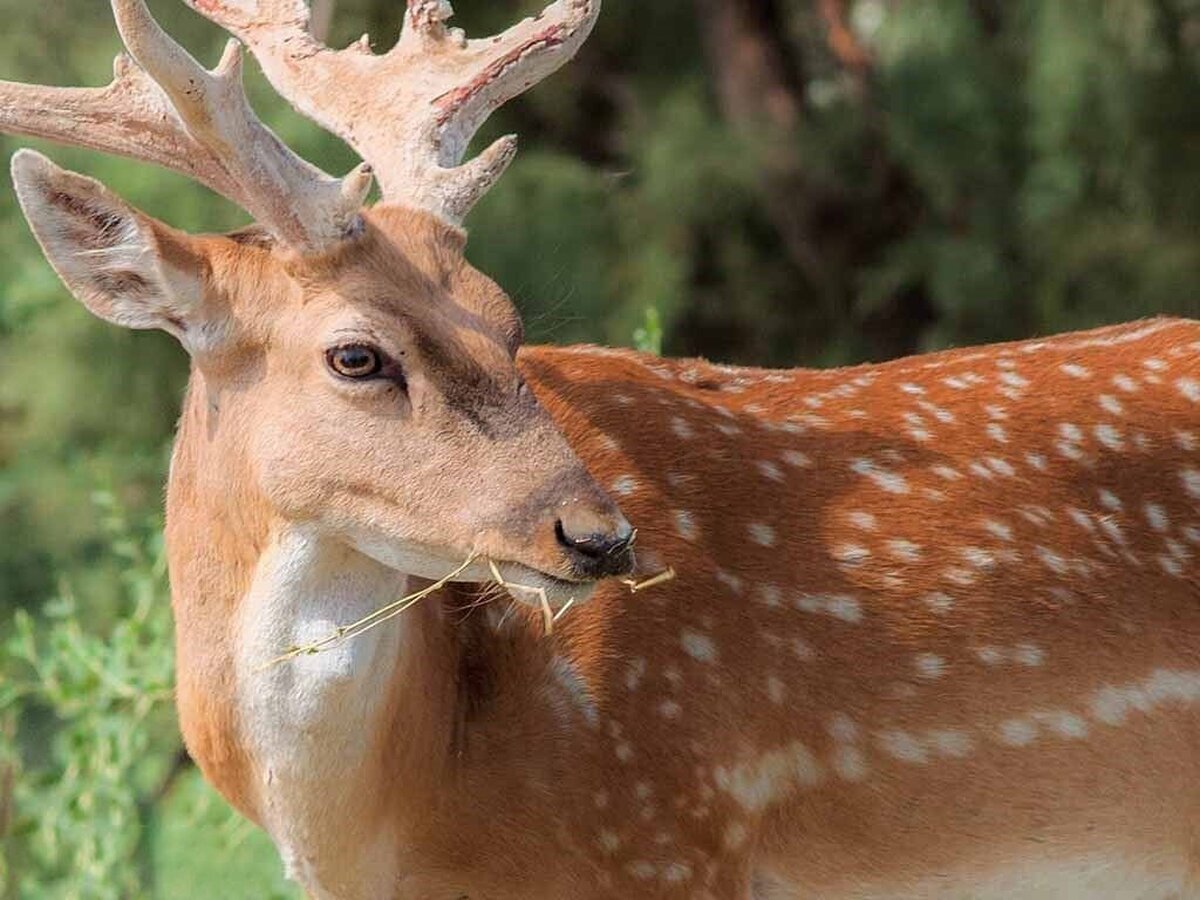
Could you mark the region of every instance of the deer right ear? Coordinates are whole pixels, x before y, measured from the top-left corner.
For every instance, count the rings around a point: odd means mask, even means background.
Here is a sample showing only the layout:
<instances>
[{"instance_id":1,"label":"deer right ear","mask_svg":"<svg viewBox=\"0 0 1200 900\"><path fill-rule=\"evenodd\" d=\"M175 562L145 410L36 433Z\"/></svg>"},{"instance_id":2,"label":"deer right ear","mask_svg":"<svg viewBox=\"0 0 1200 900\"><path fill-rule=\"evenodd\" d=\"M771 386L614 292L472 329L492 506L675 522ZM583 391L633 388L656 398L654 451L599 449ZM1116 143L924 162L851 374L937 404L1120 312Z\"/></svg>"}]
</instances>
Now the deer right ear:
<instances>
[{"instance_id":1,"label":"deer right ear","mask_svg":"<svg viewBox=\"0 0 1200 900\"><path fill-rule=\"evenodd\" d=\"M12 157L12 175L22 210L49 262L72 293L94 314L115 324L138 329L162 329L174 335L190 350L197 349L201 335L212 335L204 308L204 284L209 262L189 238L131 207L97 181L60 168L39 153L23 148Z\"/></svg>"}]
</instances>

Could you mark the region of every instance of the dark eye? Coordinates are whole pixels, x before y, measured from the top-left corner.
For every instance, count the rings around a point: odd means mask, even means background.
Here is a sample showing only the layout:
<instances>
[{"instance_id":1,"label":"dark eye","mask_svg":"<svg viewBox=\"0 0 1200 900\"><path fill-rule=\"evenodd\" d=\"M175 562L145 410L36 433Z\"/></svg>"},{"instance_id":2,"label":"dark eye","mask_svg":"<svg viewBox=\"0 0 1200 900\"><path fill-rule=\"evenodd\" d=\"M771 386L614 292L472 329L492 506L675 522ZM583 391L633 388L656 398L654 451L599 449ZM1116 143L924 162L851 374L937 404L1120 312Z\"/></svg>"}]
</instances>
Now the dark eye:
<instances>
[{"instance_id":1,"label":"dark eye","mask_svg":"<svg viewBox=\"0 0 1200 900\"><path fill-rule=\"evenodd\" d=\"M332 348L326 352L326 360L329 367L337 374L347 378L360 379L372 377L380 373L383 367L382 355L377 349L366 345L353 344Z\"/></svg>"}]
</instances>

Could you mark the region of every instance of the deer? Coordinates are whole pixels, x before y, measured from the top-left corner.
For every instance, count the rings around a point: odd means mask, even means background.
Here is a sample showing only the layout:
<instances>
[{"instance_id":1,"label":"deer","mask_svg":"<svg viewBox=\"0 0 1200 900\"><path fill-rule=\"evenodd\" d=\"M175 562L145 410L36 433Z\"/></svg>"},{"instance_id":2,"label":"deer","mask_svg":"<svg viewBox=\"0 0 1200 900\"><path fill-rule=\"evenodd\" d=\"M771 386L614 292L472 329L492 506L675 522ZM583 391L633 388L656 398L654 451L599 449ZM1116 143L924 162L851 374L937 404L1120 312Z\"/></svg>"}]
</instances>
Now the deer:
<instances>
[{"instance_id":1,"label":"deer","mask_svg":"<svg viewBox=\"0 0 1200 900\"><path fill-rule=\"evenodd\" d=\"M225 800L271 835L288 873L311 897L524 900L535 898L1172 898L1200 893L1200 322L1165 318L835 370L764 370L597 347L524 347L520 315L503 290L465 261L463 219L513 159L516 138L504 136L467 161L468 144L490 112L556 70L581 47L600 13L599 0L560 0L494 38L470 40L451 26L445 0L408 0L398 43L378 55L367 40L334 51L311 36L304 0L188 0L190 7L234 35L215 70L206 70L159 28L141 0L111 0L126 49L105 89L0 84L0 130L131 157L187 174L245 209L255 224L229 235L187 235L132 207L99 184L23 149L11 161L17 197L42 250L69 290L95 315L121 326L172 333L192 360L168 478L165 527L176 632L178 716L188 752ZM288 103L352 147L366 162L337 179L297 157L255 117L240 86L243 45ZM386 623L345 631L411 597Z\"/></svg>"}]
</instances>

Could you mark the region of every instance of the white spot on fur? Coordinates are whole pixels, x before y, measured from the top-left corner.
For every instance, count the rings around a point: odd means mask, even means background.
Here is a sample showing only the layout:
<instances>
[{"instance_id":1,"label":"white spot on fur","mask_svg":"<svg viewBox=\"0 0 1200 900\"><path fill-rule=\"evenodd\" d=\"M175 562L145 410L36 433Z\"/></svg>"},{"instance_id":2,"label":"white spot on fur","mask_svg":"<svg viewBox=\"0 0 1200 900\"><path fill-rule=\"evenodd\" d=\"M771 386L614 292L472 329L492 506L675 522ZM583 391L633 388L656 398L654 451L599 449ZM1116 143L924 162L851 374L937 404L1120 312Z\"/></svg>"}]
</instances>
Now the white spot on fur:
<instances>
[{"instance_id":1,"label":"white spot on fur","mask_svg":"<svg viewBox=\"0 0 1200 900\"><path fill-rule=\"evenodd\" d=\"M1180 480L1185 490L1193 497L1200 498L1200 470L1193 468L1185 468L1180 473Z\"/></svg>"},{"instance_id":2,"label":"white spot on fur","mask_svg":"<svg viewBox=\"0 0 1200 900\"><path fill-rule=\"evenodd\" d=\"M1118 374L1112 378L1112 382L1121 390L1127 393L1135 393L1138 389L1136 382L1126 374Z\"/></svg>"},{"instance_id":3,"label":"white spot on fur","mask_svg":"<svg viewBox=\"0 0 1200 900\"><path fill-rule=\"evenodd\" d=\"M859 528L870 531L874 531L877 526L877 520L874 514L866 512L857 511L849 513L847 517L850 522Z\"/></svg>"},{"instance_id":4,"label":"white spot on fur","mask_svg":"<svg viewBox=\"0 0 1200 900\"><path fill-rule=\"evenodd\" d=\"M635 860L626 865L626 871L635 878L639 880L649 880L654 878L657 872L656 866L651 862L643 860Z\"/></svg>"},{"instance_id":5,"label":"white spot on fur","mask_svg":"<svg viewBox=\"0 0 1200 900\"><path fill-rule=\"evenodd\" d=\"M1000 738L1003 743L1016 747L1026 746L1034 742L1037 737L1037 725L1031 720L1016 718L1003 722L1000 727Z\"/></svg>"},{"instance_id":6,"label":"white spot on fur","mask_svg":"<svg viewBox=\"0 0 1200 900\"><path fill-rule=\"evenodd\" d=\"M1026 453L1024 459L1031 467L1044 472L1048 467L1048 461L1044 455L1036 453Z\"/></svg>"},{"instance_id":7,"label":"white spot on fur","mask_svg":"<svg viewBox=\"0 0 1200 900\"><path fill-rule=\"evenodd\" d=\"M859 740L860 730L856 723L847 714L839 713L831 717L828 729L830 736L835 740L841 742L853 742Z\"/></svg>"},{"instance_id":8,"label":"white spot on fur","mask_svg":"<svg viewBox=\"0 0 1200 900\"><path fill-rule=\"evenodd\" d=\"M697 529L694 517L691 513L685 510L676 510L674 513L675 525L676 529L680 536L687 540L691 541L695 539L697 533Z\"/></svg>"},{"instance_id":9,"label":"white spot on fur","mask_svg":"<svg viewBox=\"0 0 1200 900\"><path fill-rule=\"evenodd\" d=\"M929 756L928 752L921 742L913 734L900 730L890 730L878 733L877 737L880 748L888 755L902 762L922 765L928 762Z\"/></svg>"},{"instance_id":10,"label":"white spot on fur","mask_svg":"<svg viewBox=\"0 0 1200 900\"><path fill-rule=\"evenodd\" d=\"M864 753L859 747L851 745L841 745L834 751L832 764L835 772L842 779L852 782L860 782L868 776L868 764Z\"/></svg>"},{"instance_id":11,"label":"white spot on fur","mask_svg":"<svg viewBox=\"0 0 1200 900\"><path fill-rule=\"evenodd\" d=\"M636 690L641 680L645 673L647 666L646 659L638 657L629 662L626 667L625 678L624 678L627 689L631 691Z\"/></svg>"},{"instance_id":12,"label":"white spot on fur","mask_svg":"<svg viewBox=\"0 0 1200 900\"><path fill-rule=\"evenodd\" d=\"M613 492L622 496L627 496L633 493L638 487L638 483L634 477L630 475L622 475L613 481L611 487Z\"/></svg>"},{"instance_id":13,"label":"white spot on fur","mask_svg":"<svg viewBox=\"0 0 1200 900\"><path fill-rule=\"evenodd\" d=\"M784 480L783 474L778 465L770 461L760 460L757 464L760 474L769 480L780 482Z\"/></svg>"},{"instance_id":14,"label":"white spot on fur","mask_svg":"<svg viewBox=\"0 0 1200 900\"><path fill-rule=\"evenodd\" d=\"M790 647L793 653L798 659L805 660L810 660L815 656L815 652L809 644L800 638L793 638L790 642Z\"/></svg>"},{"instance_id":15,"label":"white spot on fur","mask_svg":"<svg viewBox=\"0 0 1200 900\"><path fill-rule=\"evenodd\" d=\"M888 549L892 556L900 560L908 562L917 562L921 557L921 550L920 546L911 541L904 539L894 539L887 543Z\"/></svg>"},{"instance_id":16,"label":"white spot on fur","mask_svg":"<svg viewBox=\"0 0 1200 900\"><path fill-rule=\"evenodd\" d=\"M682 883L692 877L692 867L687 863L677 861L663 864L661 871L661 878L664 882L672 884Z\"/></svg>"},{"instance_id":17,"label":"white spot on fur","mask_svg":"<svg viewBox=\"0 0 1200 900\"><path fill-rule=\"evenodd\" d=\"M1069 570L1066 562L1060 555L1049 549L1042 546L1038 546L1035 551L1040 559L1046 567L1056 574L1061 575L1066 574Z\"/></svg>"},{"instance_id":18,"label":"white spot on fur","mask_svg":"<svg viewBox=\"0 0 1200 900\"><path fill-rule=\"evenodd\" d=\"M1012 657L1015 662L1028 667L1037 667L1043 664L1045 656L1044 651L1035 645L1026 643L1015 646L1013 650Z\"/></svg>"},{"instance_id":19,"label":"white spot on fur","mask_svg":"<svg viewBox=\"0 0 1200 900\"><path fill-rule=\"evenodd\" d=\"M1160 669L1155 671L1144 681L1118 686L1108 686L1096 692L1090 704L1092 716L1104 724L1115 726L1123 724L1132 713L1147 714L1157 708L1167 705L1190 705L1200 701L1200 670L1170 670Z\"/></svg>"},{"instance_id":20,"label":"white spot on fur","mask_svg":"<svg viewBox=\"0 0 1200 900\"><path fill-rule=\"evenodd\" d=\"M761 523L756 522L749 525L748 529L751 539L756 543L765 547L771 547L775 545L776 541L776 535L775 531L771 526Z\"/></svg>"},{"instance_id":21,"label":"white spot on fur","mask_svg":"<svg viewBox=\"0 0 1200 900\"><path fill-rule=\"evenodd\" d=\"M555 656L552 665L552 672L556 681L584 718L588 725L594 728L599 725L599 715L587 683L568 658L561 656Z\"/></svg>"},{"instance_id":22,"label":"white spot on fur","mask_svg":"<svg viewBox=\"0 0 1200 900\"><path fill-rule=\"evenodd\" d=\"M849 623L859 623L862 618L861 606L855 598L845 595L838 595L827 599L826 608L830 615Z\"/></svg>"},{"instance_id":23,"label":"white spot on fur","mask_svg":"<svg viewBox=\"0 0 1200 900\"><path fill-rule=\"evenodd\" d=\"M869 550L861 545L848 543L835 545L831 550L831 556L842 564L850 566L857 566L862 564L872 556Z\"/></svg>"},{"instance_id":24,"label":"white spot on fur","mask_svg":"<svg viewBox=\"0 0 1200 900\"><path fill-rule=\"evenodd\" d=\"M1124 440L1119 430L1110 424L1099 424L1094 427L1094 433L1097 440L1104 446L1113 451L1120 451L1124 449Z\"/></svg>"},{"instance_id":25,"label":"white spot on fur","mask_svg":"<svg viewBox=\"0 0 1200 900\"><path fill-rule=\"evenodd\" d=\"M772 702L778 705L782 704L784 699L784 684L777 676L768 676L766 684L767 694Z\"/></svg>"},{"instance_id":26,"label":"white spot on fur","mask_svg":"<svg viewBox=\"0 0 1200 900\"><path fill-rule=\"evenodd\" d=\"M856 473L870 479L878 486L889 493L904 494L909 492L910 488L906 479L901 475L882 468L868 458L857 458L851 464L851 469Z\"/></svg>"},{"instance_id":27,"label":"white spot on fur","mask_svg":"<svg viewBox=\"0 0 1200 900\"><path fill-rule=\"evenodd\" d=\"M1011 527L994 519L988 519L983 522L984 528L992 535L1002 540L1009 541L1013 540L1013 531Z\"/></svg>"},{"instance_id":28,"label":"white spot on fur","mask_svg":"<svg viewBox=\"0 0 1200 900\"><path fill-rule=\"evenodd\" d=\"M1006 460L1002 458L994 456L989 456L986 461L988 466L999 475L1007 477L1014 477L1016 473L1015 468Z\"/></svg>"},{"instance_id":29,"label":"white spot on fur","mask_svg":"<svg viewBox=\"0 0 1200 900\"><path fill-rule=\"evenodd\" d=\"M733 797L748 811L762 810L783 797L794 788L814 787L823 780L823 772L817 760L803 743L795 741L780 749L766 753L759 758L730 767L717 767L714 771L714 780L718 787Z\"/></svg>"},{"instance_id":30,"label":"white spot on fur","mask_svg":"<svg viewBox=\"0 0 1200 900\"><path fill-rule=\"evenodd\" d=\"M714 662L717 656L717 649L711 638L697 631L685 628L680 635L681 644L684 650L695 659L702 662Z\"/></svg>"},{"instance_id":31,"label":"white spot on fur","mask_svg":"<svg viewBox=\"0 0 1200 900\"><path fill-rule=\"evenodd\" d=\"M726 828L723 835L723 843L726 848L732 849L736 849L742 846L745 842L748 836L747 830L744 824L735 821L729 824Z\"/></svg>"},{"instance_id":32,"label":"white spot on fur","mask_svg":"<svg viewBox=\"0 0 1200 900\"><path fill-rule=\"evenodd\" d=\"M758 593L760 602L769 608L776 608L782 605L782 593L777 586L770 584L760 585Z\"/></svg>"},{"instance_id":33,"label":"white spot on fur","mask_svg":"<svg viewBox=\"0 0 1200 900\"><path fill-rule=\"evenodd\" d=\"M936 729L929 732L927 736L927 742L937 755L949 758L965 758L973 751L973 742L970 736L961 730L953 729Z\"/></svg>"},{"instance_id":34,"label":"white spot on fur","mask_svg":"<svg viewBox=\"0 0 1200 900\"><path fill-rule=\"evenodd\" d=\"M929 606L932 611L938 614L946 614L953 608L954 602L951 596L943 592L933 592L928 594L924 598L924 602Z\"/></svg>"},{"instance_id":35,"label":"white spot on fur","mask_svg":"<svg viewBox=\"0 0 1200 900\"><path fill-rule=\"evenodd\" d=\"M967 563L976 568L983 570L990 570L996 567L997 563L995 555L991 552L983 548L977 547L964 547L961 551L962 556Z\"/></svg>"},{"instance_id":36,"label":"white spot on fur","mask_svg":"<svg viewBox=\"0 0 1200 900\"><path fill-rule=\"evenodd\" d=\"M978 647L975 652L977 657L984 665L991 666L997 666L1003 663L1006 655L1002 649L998 647L990 645Z\"/></svg>"},{"instance_id":37,"label":"white spot on fur","mask_svg":"<svg viewBox=\"0 0 1200 900\"><path fill-rule=\"evenodd\" d=\"M1079 716L1064 710L1037 711L1031 715L1043 727L1058 736L1065 739L1081 739L1087 736L1088 730L1087 723Z\"/></svg>"},{"instance_id":38,"label":"white spot on fur","mask_svg":"<svg viewBox=\"0 0 1200 900\"><path fill-rule=\"evenodd\" d=\"M1180 378L1175 383L1176 388L1185 398L1194 403L1200 403L1200 382L1192 378Z\"/></svg>"},{"instance_id":39,"label":"white spot on fur","mask_svg":"<svg viewBox=\"0 0 1200 900\"><path fill-rule=\"evenodd\" d=\"M683 440L691 439L695 434L694 430L686 420L677 416L672 419L671 427L676 436Z\"/></svg>"},{"instance_id":40,"label":"white spot on fur","mask_svg":"<svg viewBox=\"0 0 1200 900\"><path fill-rule=\"evenodd\" d=\"M918 673L924 678L932 680L940 678L945 673L946 663L943 657L931 653L923 653L916 656L915 663Z\"/></svg>"},{"instance_id":41,"label":"white spot on fur","mask_svg":"<svg viewBox=\"0 0 1200 900\"><path fill-rule=\"evenodd\" d=\"M1184 574L1183 566L1175 558L1162 555L1156 557L1160 567L1167 574L1176 578L1182 578Z\"/></svg>"},{"instance_id":42,"label":"white spot on fur","mask_svg":"<svg viewBox=\"0 0 1200 900\"><path fill-rule=\"evenodd\" d=\"M794 450L786 450L781 455L782 460L789 465L798 468L810 467L813 464L811 458L806 454L802 452Z\"/></svg>"},{"instance_id":43,"label":"white spot on fur","mask_svg":"<svg viewBox=\"0 0 1200 900\"><path fill-rule=\"evenodd\" d=\"M1147 521L1154 530L1161 532L1167 531L1169 527L1169 520L1165 511L1161 505L1151 502L1147 502L1144 506L1144 511Z\"/></svg>"},{"instance_id":44,"label":"white spot on fur","mask_svg":"<svg viewBox=\"0 0 1200 900\"><path fill-rule=\"evenodd\" d=\"M716 573L717 580L731 590L734 594L741 594L743 587L743 583L741 578L723 569L718 569Z\"/></svg>"}]
</instances>

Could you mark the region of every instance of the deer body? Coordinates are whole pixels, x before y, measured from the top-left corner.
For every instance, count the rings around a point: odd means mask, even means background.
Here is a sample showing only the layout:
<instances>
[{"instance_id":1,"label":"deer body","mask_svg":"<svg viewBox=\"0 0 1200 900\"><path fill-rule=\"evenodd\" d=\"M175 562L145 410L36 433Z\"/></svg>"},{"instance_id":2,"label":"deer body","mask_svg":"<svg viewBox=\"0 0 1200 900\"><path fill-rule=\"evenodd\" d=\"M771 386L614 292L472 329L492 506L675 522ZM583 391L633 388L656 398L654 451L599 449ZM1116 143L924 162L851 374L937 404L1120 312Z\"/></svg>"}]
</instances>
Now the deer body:
<instances>
[{"instance_id":1,"label":"deer body","mask_svg":"<svg viewBox=\"0 0 1200 900\"><path fill-rule=\"evenodd\" d=\"M177 633L178 710L187 748L222 795L271 834L291 874L314 898L423 900L1146 897L1198 896L1200 662L1200 323L1166 320L829 372L737 369L591 348L523 350L521 317L500 288L465 262L460 221L514 156L511 137L464 162L470 139L491 110L549 73L579 48L599 14L598 0L560 0L492 39L470 41L446 24L445 0L409 0L398 44L377 56L366 41L335 52L309 35L304 0L192 0L193 8L245 40L280 93L369 159L339 181L294 156L253 114L241 90L238 43L208 72L158 28L142 0L111 0L126 47L108 89L46 88L0 82L0 128L147 159L193 176L252 212L258 225L230 236L186 236L29 150L12 160L17 193L38 241L64 282L94 314L125 327L162 329L177 337L193 362L168 485L167 541ZM430 593L396 619L307 653L302 649L426 584ZM360 208L376 175L384 201Z\"/></svg>"},{"instance_id":2,"label":"deer body","mask_svg":"<svg viewBox=\"0 0 1200 900\"><path fill-rule=\"evenodd\" d=\"M565 434L639 528L639 545L679 570L678 580L630 598L602 594L569 624L602 645L584 678L597 681L608 805L588 820L623 881L614 895L744 897L1159 897L1196 895L1197 741L1200 737L1200 395L1200 323L1156 321L1020 344L964 350L835 372L763 372L601 353L554 351L525 362ZM671 876L695 878L673 889Z\"/></svg>"},{"instance_id":3,"label":"deer body","mask_svg":"<svg viewBox=\"0 0 1200 900\"><path fill-rule=\"evenodd\" d=\"M304 658L289 672L253 670L275 650L292 642L293 611L265 626L271 640L247 648L255 578L272 569L276 544L259 538L265 560L243 568L252 585L229 583L215 622L194 623L198 585L175 579L180 632L180 706L190 746L209 776L270 831L316 897L1161 897L1193 895L1200 725L1200 594L1194 558L1200 551L1200 324L1167 320L830 372L744 370L588 348L527 350L520 367L574 449L637 525L644 563L674 565L678 579L633 596L613 585L566 614L552 636L502 603L476 609L468 588L449 590L334 655ZM310 590L332 571L363 608L379 607L404 589L383 566L345 556L312 563ZM187 664L191 628L226 632L226 715L186 711L223 693L217 682ZM170 504L195 514L184 467L198 405L193 391L172 478ZM172 572L191 572L195 537L228 527L189 520L181 538L171 512ZM323 585L313 603L327 632L338 589ZM214 722L237 751L208 752ZM257 704L261 682L276 680L278 693ZM232 558L211 566L215 574L239 569Z\"/></svg>"}]
</instances>

